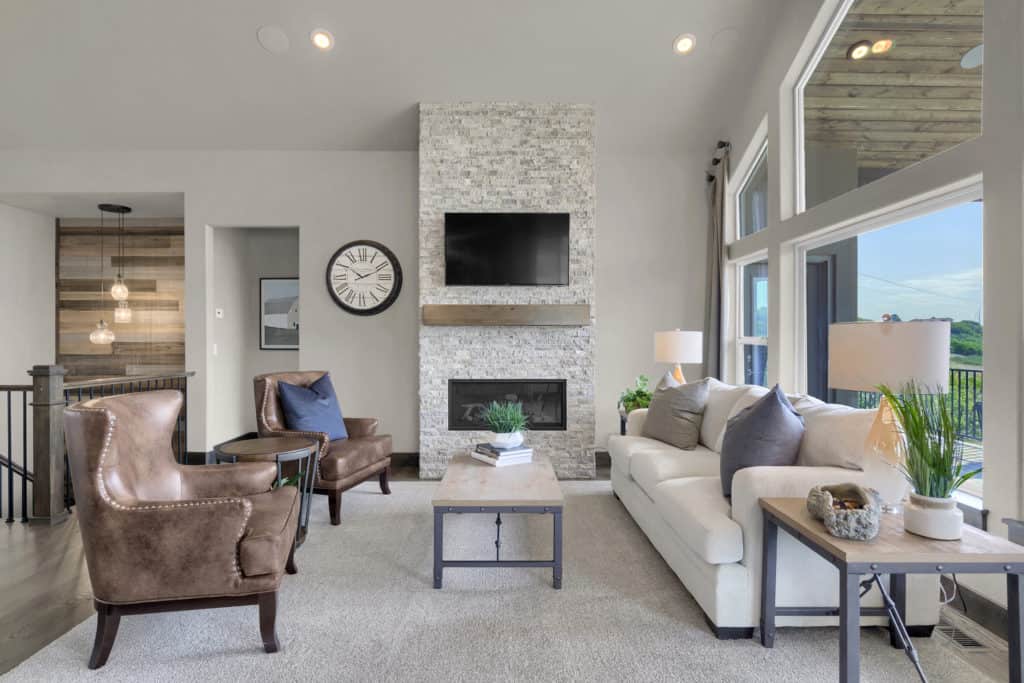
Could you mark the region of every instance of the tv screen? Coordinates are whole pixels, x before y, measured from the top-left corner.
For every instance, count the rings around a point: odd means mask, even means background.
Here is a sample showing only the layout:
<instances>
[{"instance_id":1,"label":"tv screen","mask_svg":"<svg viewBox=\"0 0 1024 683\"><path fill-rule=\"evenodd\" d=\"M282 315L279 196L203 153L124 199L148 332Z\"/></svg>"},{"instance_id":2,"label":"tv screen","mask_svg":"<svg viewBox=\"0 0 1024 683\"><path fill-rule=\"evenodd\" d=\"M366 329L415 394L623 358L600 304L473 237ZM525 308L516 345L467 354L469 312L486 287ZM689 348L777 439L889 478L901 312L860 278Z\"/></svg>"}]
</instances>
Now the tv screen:
<instances>
[{"instance_id":1,"label":"tv screen","mask_svg":"<svg viewBox=\"0 0 1024 683\"><path fill-rule=\"evenodd\" d=\"M446 285L569 285L569 233L570 219L568 213L445 213L445 245Z\"/></svg>"}]
</instances>

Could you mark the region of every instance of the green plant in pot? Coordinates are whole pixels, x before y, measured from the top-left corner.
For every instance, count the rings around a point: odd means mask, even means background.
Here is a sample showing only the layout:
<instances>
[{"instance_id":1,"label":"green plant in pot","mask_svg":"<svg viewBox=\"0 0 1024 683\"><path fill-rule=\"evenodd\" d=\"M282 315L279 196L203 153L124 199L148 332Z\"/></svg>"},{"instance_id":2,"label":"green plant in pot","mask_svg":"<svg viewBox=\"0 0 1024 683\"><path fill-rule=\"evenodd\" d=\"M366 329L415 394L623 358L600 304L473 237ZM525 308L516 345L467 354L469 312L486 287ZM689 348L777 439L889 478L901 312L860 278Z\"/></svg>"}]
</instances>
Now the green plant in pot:
<instances>
[{"instance_id":1,"label":"green plant in pot","mask_svg":"<svg viewBox=\"0 0 1024 683\"><path fill-rule=\"evenodd\" d=\"M485 422L494 434L490 444L496 448L515 448L523 443L523 433L528 427L528 417L523 413L522 404L517 402L502 402L492 401L484 410L482 416Z\"/></svg>"},{"instance_id":2,"label":"green plant in pot","mask_svg":"<svg viewBox=\"0 0 1024 683\"><path fill-rule=\"evenodd\" d=\"M890 405L905 443L905 455L899 468L913 489L904 512L904 525L906 530L919 535L940 540L956 540L962 536L963 516L952 497L953 493L967 481L981 472L981 468L964 471L963 444L958 435L950 395L940 392L930 393L927 388L910 383L898 395L886 386L880 386L879 390Z\"/></svg>"},{"instance_id":3,"label":"green plant in pot","mask_svg":"<svg viewBox=\"0 0 1024 683\"><path fill-rule=\"evenodd\" d=\"M621 416L626 417L631 411L648 407L652 397L652 393L649 389L649 378L645 375L640 375L636 378L634 387L626 390L620 395L618 407Z\"/></svg>"}]
</instances>

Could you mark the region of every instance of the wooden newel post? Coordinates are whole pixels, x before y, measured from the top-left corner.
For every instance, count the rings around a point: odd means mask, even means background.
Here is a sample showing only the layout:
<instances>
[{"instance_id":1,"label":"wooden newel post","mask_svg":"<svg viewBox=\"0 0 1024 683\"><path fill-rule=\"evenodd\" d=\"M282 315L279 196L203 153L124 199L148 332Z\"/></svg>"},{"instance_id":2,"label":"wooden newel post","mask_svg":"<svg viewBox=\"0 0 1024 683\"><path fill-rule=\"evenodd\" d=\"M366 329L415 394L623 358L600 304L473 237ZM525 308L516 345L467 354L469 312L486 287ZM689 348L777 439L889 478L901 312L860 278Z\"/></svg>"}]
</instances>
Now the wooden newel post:
<instances>
[{"instance_id":1,"label":"wooden newel post","mask_svg":"<svg viewBox=\"0 0 1024 683\"><path fill-rule=\"evenodd\" d=\"M65 369L59 365L36 365L27 373L33 377L32 409L33 413L33 469L34 473L32 511L34 520L58 525L69 517L65 505L65 449L63 411L65 406L64 385Z\"/></svg>"}]
</instances>

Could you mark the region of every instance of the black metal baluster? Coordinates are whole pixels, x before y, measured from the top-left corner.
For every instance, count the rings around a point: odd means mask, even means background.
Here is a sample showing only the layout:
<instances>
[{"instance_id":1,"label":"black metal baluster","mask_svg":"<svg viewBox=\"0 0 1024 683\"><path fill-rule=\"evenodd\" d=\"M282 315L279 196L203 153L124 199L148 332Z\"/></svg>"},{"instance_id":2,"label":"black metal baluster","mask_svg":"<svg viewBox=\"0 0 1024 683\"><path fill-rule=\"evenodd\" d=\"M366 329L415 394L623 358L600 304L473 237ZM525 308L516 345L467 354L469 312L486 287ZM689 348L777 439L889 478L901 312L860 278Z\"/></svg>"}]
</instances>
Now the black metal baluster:
<instances>
[{"instance_id":1,"label":"black metal baluster","mask_svg":"<svg viewBox=\"0 0 1024 683\"><path fill-rule=\"evenodd\" d=\"M22 434L23 438L22 467L22 485L21 489L22 497L22 523L28 523L27 488L28 475L27 460L27 398L28 392L23 389L22 394L23 399L22 404L23 418L22 422L23 428Z\"/></svg>"},{"instance_id":2,"label":"black metal baluster","mask_svg":"<svg viewBox=\"0 0 1024 683\"><path fill-rule=\"evenodd\" d=\"M12 444L12 392L8 389L6 393L7 406L6 410L7 422L7 464L8 478L7 482L8 486L8 512L5 520L7 524L12 524L14 520L14 505L13 500L14 488L13 484L14 468L14 458Z\"/></svg>"}]
</instances>

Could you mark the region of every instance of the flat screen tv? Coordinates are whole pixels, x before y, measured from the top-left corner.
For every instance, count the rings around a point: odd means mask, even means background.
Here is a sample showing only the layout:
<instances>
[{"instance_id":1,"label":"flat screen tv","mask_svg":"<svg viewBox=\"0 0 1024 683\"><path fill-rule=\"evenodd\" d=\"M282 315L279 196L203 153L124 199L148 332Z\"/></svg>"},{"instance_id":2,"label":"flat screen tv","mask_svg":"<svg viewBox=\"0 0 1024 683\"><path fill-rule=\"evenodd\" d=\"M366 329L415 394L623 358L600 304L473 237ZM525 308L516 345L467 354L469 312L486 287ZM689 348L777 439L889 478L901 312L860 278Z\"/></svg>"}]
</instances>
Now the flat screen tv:
<instances>
[{"instance_id":1,"label":"flat screen tv","mask_svg":"<svg viewBox=\"0 0 1024 683\"><path fill-rule=\"evenodd\" d=\"M569 285L569 238L570 218L568 213L445 213L445 263L446 285Z\"/></svg>"}]
</instances>

